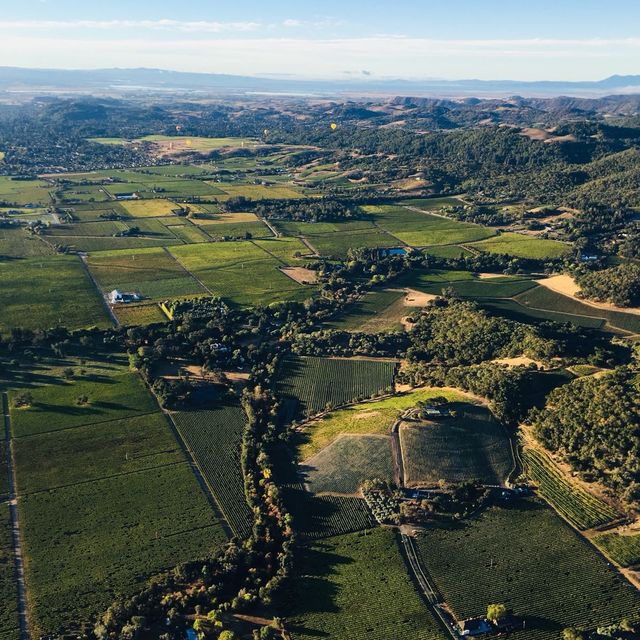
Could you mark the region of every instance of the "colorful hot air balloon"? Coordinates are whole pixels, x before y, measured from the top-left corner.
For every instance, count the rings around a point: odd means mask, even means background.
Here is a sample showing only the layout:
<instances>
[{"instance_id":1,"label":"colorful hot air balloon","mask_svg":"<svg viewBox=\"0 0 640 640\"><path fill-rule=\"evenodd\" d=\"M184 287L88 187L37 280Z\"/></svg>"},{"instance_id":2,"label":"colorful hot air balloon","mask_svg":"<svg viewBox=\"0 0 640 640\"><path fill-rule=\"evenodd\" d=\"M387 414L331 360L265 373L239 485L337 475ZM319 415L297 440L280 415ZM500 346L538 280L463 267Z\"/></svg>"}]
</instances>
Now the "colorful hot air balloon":
<instances>
[{"instance_id":1,"label":"colorful hot air balloon","mask_svg":"<svg viewBox=\"0 0 640 640\"><path fill-rule=\"evenodd\" d=\"M336 130L338 126L335 122L332 122L330 126L332 130Z\"/></svg>"}]
</instances>

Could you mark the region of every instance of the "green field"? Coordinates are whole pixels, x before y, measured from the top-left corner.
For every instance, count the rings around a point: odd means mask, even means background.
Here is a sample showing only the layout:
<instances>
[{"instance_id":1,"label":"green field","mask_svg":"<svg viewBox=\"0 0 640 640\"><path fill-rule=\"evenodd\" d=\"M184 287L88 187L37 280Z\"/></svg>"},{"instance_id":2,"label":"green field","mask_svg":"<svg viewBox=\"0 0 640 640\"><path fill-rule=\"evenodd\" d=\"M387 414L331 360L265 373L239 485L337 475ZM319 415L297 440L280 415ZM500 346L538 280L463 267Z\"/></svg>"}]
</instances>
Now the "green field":
<instances>
[{"instance_id":1,"label":"green field","mask_svg":"<svg viewBox=\"0 0 640 640\"><path fill-rule=\"evenodd\" d=\"M14 439L14 453L16 466L21 470L18 490L21 495L99 479L108 476L135 472L182 462L184 457L175 439L168 428L166 420L160 412L102 422L18 438Z\"/></svg>"},{"instance_id":2,"label":"green field","mask_svg":"<svg viewBox=\"0 0 640 640\"><path fill-rule=\"evenodd\" d=\"M21 327L29 329L42 329L57 326L64 326L70 329L92 326L106 327L111 326L99 296L85 271L79 258L72 256L53 256L40 259L32 259L3 263L0 272L0 333L5 333L13 327Z\"/></svg>"},{"instance_id":3,"label":"green field","mask_svg":"<svg viewBox=\"0 0 640 640\"><path fill-rule=\"evenodd\" d=\"M334 411L322 418L310 423L304 433L304 440L300 447L300 459L305 460L314 455L332 442L339 436L343 434L376 434L389 435L394 422L404 410L416 406L419 401L425 401L435 397L445 397L451 401L461 402L465 400L462 394L438 388L425 388L370 402L366 402Z\"/></svg>"},{"instance_id":4,"label":"green field","mask_svg":"<svg viewBox=\"0 0 640 640\"><path fill-rule=\"evenodd\" d=\"M123 210L129 215L134 218L157 217L170 215L180 207L174 203L165 199L153 199L149 200L137 200L123 201L119 203Z\"/></svg>"},{"instance_id":5,"label":"green field","mask_svg":"<svg viewBox=\"0 0 640 640\"><path fill-rule=\"evenodd\" d=\"M155 323L167 322L168 318L163 312L157 304L148 304L134 305L129 304L116 306L113 310L118 320L122 326L142 326Z\"/></svg>"},{"instance_id":6,"label":"green field","mask_svg":"<svg viewBox=\"0 0 640 640\"><path fill-rule=\"evenodd\" d=\"M300 468L310 491L317 493L329 492L354 495L365 480L377 478L393 482L393 464L390 437L375 435L346 435L338 438L311 458L307 459Z\"/></svg>"},{"instance_id":7,"label":"green field","mask_svg":"<svg viewBox=\"0 0 640 640\"><path fill-rule=\"evenodd\" d=\"M523 456L526 470L531 479L535 482L541 495L563 516L572 524L579 529L584 530L605 524L617 518L621 515L614 509L598 498L565 479L561 472L547 455L535 449L524 449Z\"/></svg>"},{"instance_id":8,"label":"green field","mask_svg":"<svg viewBox=\"0 0 640 640\"><path fill-rule=\"evenodd\" d=\"M35 632L56 633L105 610L118 594L134 594L149 576L182 562L203 556L226 540L223 532L188 465L183 463L73 485L50 491L31 494L20 499L20 514L23 530L30 615Z\"/></svg>"},{"instance_id":9,"label":"green field","mask_svg":"<svg viewBox=\"0 0 640 640\"><path fill-rule=\"evenodd\" d=\"M619 576L548 508L533 500L526 500L506 509L492 508L478 517L457 525L427 530L418 537L417 544L421 560L439 591L458 619L484 615L489 603L504 603L527 626L515 635L523 640L557 640L564 628L573 626L586 629L617 622L626 617L637 619L640 603L640 595L632 586Z\"/></svg>"},{"instance_id":10,"label":"green field","mask_svg":"<svg viewBox=\"0 0 640 640\"><path fill-rule=\"evenodd\" d=\"M0 503L0 639L5 640L20 640L18 609L18 597L15 578L15 561L13 551L13 541L8 503Z\"/></svg>"},{"instance_id":11,"label":"green field","mask_svg":"<svg viewBox=\"0 0 640 640\"><path fill-rule=\"evenodd\" d=\"M386 360L305 357L292 357L285 361L280 372L278 388L283 396L297 400L299 404L299 413L310 416L325 410L328 406L335 407L392 390L395 371L397 365L396 361Z\"/></svg>"},{"instance_id":12,"label":"green field","mask_svg":"<svg viewBox=\"0 0 640 640\"><path fill-rule=\"evenodd\" d=\"M485 484L503 484L515 466L507 433L504 427L496 421L486 408L466 403L455 403L450 408L456 412L455 416L431 422L404 422L399 430L401 442L406 484L437 484L439 480L456 483L478 479Z\"/></svg>"},{"instance_id":13,"label":"green field","mask_svg":"<svg viewBox=\"0 0 640 640\"><path fill-rule=\"evenodd\" d=\"M106 376L92 376L65 381L60 380L57 384L41 386L30 389L33 399L31 406L26 408L15 408L11 403L17 392L10 393L12 433L16 438L129 417L156 411L158 406L149 395L140 377L132 372ZM79 405L76 400L81 396L89 398L87 404Z\"/></svg>"},{"instance_id":14,"label":"green field","mask_svg":"<svg viewBox=\"0 0 640 640\"><path fill-rule=\"evenodd\" d=\"M268 304L288 300L302 300L310 296L312 290L295 282L279 271L280 261L252 242L241 241L186 245L169 248L171 253L181 265L199 279L212 293L238 305Z\"/></svg>"},{"instance_id":15,"label":"green field","mask_svg":"<svg viewBox=\"0 0 640 640\"><path fill-rule=\"evenodd\" d=\"M268 237L273 235L267 226L261 222L240 222L236 223L199 224L199 227L208 235L208 239L240 238L244 239Z\"/></svg>"},{"instance_id":16,"label":"green field","mask_svg":"<svg viewBox=\"0 0 640 640\"><path fill-rule=\"evenodd\" d=\"M49 183L41 180L29 180L17 179L6 176L0 176L0 202L10 205L51 205L51 198L49 193L52 187Z\"/></svg>"},{"instance_id":17,"label":"green field","mask_svg":"<svg viewBox=\"0 0 640 640\"><path fill-rule=\"evenodd\" d=\"M594 543L602 550L615 562L624 567L637 566L640 562L640 534L636 533L626 533L620 534L613 532L599 534L593 538Z\"/></svg>"},{"instance_id":18,"label":"green field","mask_svg":"<svg viewBox=\"0 0 640 640\"><path fill-rule=\"evenodd\" d=\"M245 538L251 531L252 515L245 498L240 458L241 441L246 419L244 412L237 402L229 401L214 409L186 411L175 413L173 417L181 436L191 452L226 519L236 535Z\"/></svg>"},{"instance_id":19,"label":"green field","mask_svg":"<svg viewBox=\"0 0 640 640\"><path fill-rule=\"evenodd\" d=\"M0 262L4 262L4 258L28 258L53 255L54 251L52 246L39 237L28 234L24 228L18 227L0 228Z\"/></svg>"},{"instance_id":20,"label":"green field","mask_svg":"<svg viewBox=\"0 0 640 640\"><path fill-rule=\"evenodd\" d=\"M491 253L512 255L516 257L541 260L559 258L567 254L571 251L570 245L558 241L542 239L515 233L506 232L492 238L471 244L472 248Z\"/></svg>"},{"instance_id":21,"label":"green field","mask_svg":"<svg viewBox=\"0 0 640 640\"><path fill-rule=\"evenodd\" d=\"M355 231L307 236L308 241L316 250L320 255L341 258L346 257L349 249L362 248L388 248L401 246L403 243L393 236L380 230L365 231L359 231Z\"/></svg>"},{"instance_id":22,"label":"green field","mask_svg":"<svg viewBox=\"0 0 640 640\"><path fill-rule=\"evenodd\" d=\"M401 319L415 310L403 304L404 292L395 290L381 290L366 293L360 300L349 307L341 318L330 322L327 326L335 329L359 331L370 333L376 333L402 330Z\"/></svg>"},{"instance_id":23,"label":"green field","mask_svg":"<svg viewBox=\"0 0 640 640\"><path fill-rule=\"evenodd\" d=\"M295 640L307 640L324 636L333 640L385 640L400 638L404 640L440 640L444 635L413 586L396 542L394 532L388 529L376 529L366 533L356 533L332 538L316 543L305 551L299 572L292 589L296 595L288 626Z\"/></svg>"},{"instance_id":24,"label":"green field","mask_svg":"<svg viewBox=\"0 0 640 640\"><path fill-rule=\"evenodd\" d=\"M374 217L377 225L392 234L402 242L408 245L418 247L425 247L437 245L448 245L478 241L493 236L495 231L472 223L461 222L441 216L418 212L401 206L367 206L363 209Z\"/></svg>"}]
</instances>

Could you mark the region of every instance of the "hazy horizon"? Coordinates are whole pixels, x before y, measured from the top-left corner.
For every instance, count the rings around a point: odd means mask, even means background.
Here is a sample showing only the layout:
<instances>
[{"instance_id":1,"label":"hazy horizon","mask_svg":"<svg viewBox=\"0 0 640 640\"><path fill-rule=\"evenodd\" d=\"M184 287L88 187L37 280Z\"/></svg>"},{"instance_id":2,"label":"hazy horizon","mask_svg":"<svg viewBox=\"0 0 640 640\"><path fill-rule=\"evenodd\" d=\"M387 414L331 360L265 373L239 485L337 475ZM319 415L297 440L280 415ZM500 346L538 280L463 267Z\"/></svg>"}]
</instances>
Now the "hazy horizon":
<instances>
[{"instance_id":1,"label":"hazy horizon","mask_svg":"<svg viewBox=\"0 0 640 640\"><path fill-rule=\"evenodd\" d=\"M635 27L640 21L640 6L627 0L618 3L615 13L603 11L601 2L572 0L560 3L543 0L533 9L498 0L488 0L482 4L461 0L453 8L440 3L399 0L391 6L378 3L328 1L318 10L289 1L266 5L250 0L214 8L204 0L191 0L177 5L166 0L136 2L135 6L120 0L93 7L77 0L30 0L4 8L0 24L5 35L0 44L0 66L67 69L150 68L190 72L325 79L369 78L592 81L615 75L637 74L640 70L640 38Z\"/></svg>"}]
</instances>

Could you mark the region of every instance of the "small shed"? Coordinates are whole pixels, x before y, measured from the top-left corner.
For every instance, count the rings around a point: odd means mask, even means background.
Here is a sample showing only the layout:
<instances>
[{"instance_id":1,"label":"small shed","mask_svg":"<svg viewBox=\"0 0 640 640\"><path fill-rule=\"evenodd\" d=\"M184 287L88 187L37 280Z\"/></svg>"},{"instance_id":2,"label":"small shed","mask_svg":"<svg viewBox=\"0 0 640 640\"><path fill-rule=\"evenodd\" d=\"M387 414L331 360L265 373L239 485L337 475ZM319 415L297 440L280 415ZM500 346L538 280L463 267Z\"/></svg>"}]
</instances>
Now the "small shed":
<instances>
[{"instance_id":1,"label":"small shed","mask_svg":"<svg viewBox=\"0 0 640 640\"><path fill-rule=\"evenodd\" d=\"M458 623L458 631L460 636L465 637L473 637L486 634L492 631L492 628L488 621L483 618L469 618Z\"/></svg>"}]
</instances>

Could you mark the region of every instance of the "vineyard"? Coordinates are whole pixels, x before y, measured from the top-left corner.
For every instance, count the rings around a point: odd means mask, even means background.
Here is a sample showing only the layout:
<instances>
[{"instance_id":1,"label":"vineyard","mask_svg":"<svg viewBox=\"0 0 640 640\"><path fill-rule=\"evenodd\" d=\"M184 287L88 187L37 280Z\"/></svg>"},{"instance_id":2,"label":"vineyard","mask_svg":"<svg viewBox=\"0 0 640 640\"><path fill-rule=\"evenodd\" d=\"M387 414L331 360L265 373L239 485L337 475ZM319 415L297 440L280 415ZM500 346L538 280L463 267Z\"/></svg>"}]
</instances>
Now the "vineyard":
<instances>
[{"instance_id":1,"label":"vineyard","mask_svg":"<svg viewBox=\"0 0 640 640\"><path fill-rule=\"evenodd\" d=\"M282 395L297 399L299 403L300 413L308 417L316 414L330 407L336 407L352 402L372 397L392 390L395 371L397 365L396 361L335 358L303 357L286 359L280 374L279 390Z\"/></svg>"},{"instance_id":2,"label":"vineyard","mask_svg":"<svg viewBox=\"0 0 640 640\"><path fill-rule=\"evenodd\" d=\"M173 417L180 434L186 443L230 526L235 534L245 538L250 532L252 516L245 499L243 478L241 469L240 454L242 435L245 423L245 415L238 403L230 402L212 410L200 410L177 412Z\"/></svg>"},{"instance_id":3,"label":"vineyard","mask_svg":"<svg viewBox=\"0 0 640 640\"><path fill-rule=\"evenodd\" d=\"M640 534L628 535L611 532L605 533L592 538L596 545L606 553L608 557L623 567L634 566L640 564Z\"/></svg>"},{"instance_id":4,"label":"vineyard","mask_svg":"<svg viewBox=\"0 0 640 640\"><path fill-rule=\"evenodd\" d=\"M602 525L615 519L621 515L601 500L566 480L550 458L543 453L532 449L525 449L523 456L526 470L531 479L537 484L540 494L565 518L578 529L584 530Z\"/></svg>"},{"instance_id":5,"label":"vineyard","mask_svg":"<svg viewBox=\"0 0 640 640\"><path fill-rule=\"evenodd\" d=\"M334 640L382 640L401 638L405 640L442 640L444 636L412 584L401 555L393 531L389 529L375 529L371 531L340 536L321 541L306 549L297 578L291 588L296 595L288 626L294 640L308 640L322 637Z\"/></svg>"},{"instance_id":6,"label":"vineyard","mask_svg":"<svg viewBox=\"0 0 640 640\"><path fill-rule=\"evenodd\" d=\"M361 498L329 495L315 496L307 492L300 486L292 486L285 488L284 493L287 506L293 517L296 531L303 539L316 539L345 534L371 528L375 523L366 504Z\"/></svg>"},{"instance_id":7,"label":"vineyard","mask_svg":"<svg viewBox=\"0 0 640 640\"><path fill-rule=\"evenodd\" d=\"M640 604L640 594L614 571L559 519L551 509L534 500L526 500L507 509L494 508L460 526L427 530L416 539L421 562L431 576L437 588L458 618L483 615L489 603L502 602L525 622L526 628L516 633L519 640L557 640L563 628L573 626L588 629L619 621L625 617L636 618Z\"/></svg>"},{"instance_id":8,"label":"vineyard","mask_svg":"<svg viewBox=\"0 0 640 640\"><path fill-rule=\"evenodd\" d=\"M0 507L0 639L5 640L19 640L20 636L17 604L18 598L14 576L14 561L10 520L8 503L2 503Z\"/></svg>"}]
</instances>

